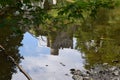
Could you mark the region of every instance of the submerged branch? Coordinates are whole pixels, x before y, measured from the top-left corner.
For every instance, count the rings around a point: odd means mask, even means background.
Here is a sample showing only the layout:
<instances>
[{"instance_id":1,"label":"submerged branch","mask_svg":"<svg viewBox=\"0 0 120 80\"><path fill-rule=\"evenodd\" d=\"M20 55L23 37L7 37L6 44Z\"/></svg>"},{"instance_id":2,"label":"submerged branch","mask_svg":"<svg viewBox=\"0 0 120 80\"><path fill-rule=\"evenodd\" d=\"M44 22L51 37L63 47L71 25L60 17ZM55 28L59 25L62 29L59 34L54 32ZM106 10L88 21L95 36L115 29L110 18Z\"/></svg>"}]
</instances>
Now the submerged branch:
<instances>
[{"instance_id":1,"label":"submerged branch","mask_svg":"<svg viewBox=\"0 0 120 80\"><path fill-rule=\"evenodd\" d=\"M5 50L3 46L0 45L0 48L3 50Z\"/></svg>"},{"instance_id":2,"label":"submerged branch","mask_svg":"<svg viewBox=\"0 0 120 80\"><path fill-rule=\"evenodd\" d=\"M11 61L17 66L20 71L21 72L25 75L28 80L32 80L32 79L29 74L25 72L25 70L21 67L23 66L21 66L15 61L13 57L6 54L5 51L5 49L1 44L0 47L4 52L4 56L5 55L9 58L10 58Z\"/></svg>"},{"instance_id":3,"label":"submerged branch","mask_svg":"<svg viewBox=\"0 0 120 80\"><path fill-rule=\"evenodd\" d=\"M12 63L13 61L15 65L19 68L20 72L21 72L26 76L28 80L32 80L32 79L29 74L26 73L25 70L23 70L22 66L18 65L14 59L15 58L10 57L12 56L7 56L12 60Z\"/></svg>"}]
</instances>

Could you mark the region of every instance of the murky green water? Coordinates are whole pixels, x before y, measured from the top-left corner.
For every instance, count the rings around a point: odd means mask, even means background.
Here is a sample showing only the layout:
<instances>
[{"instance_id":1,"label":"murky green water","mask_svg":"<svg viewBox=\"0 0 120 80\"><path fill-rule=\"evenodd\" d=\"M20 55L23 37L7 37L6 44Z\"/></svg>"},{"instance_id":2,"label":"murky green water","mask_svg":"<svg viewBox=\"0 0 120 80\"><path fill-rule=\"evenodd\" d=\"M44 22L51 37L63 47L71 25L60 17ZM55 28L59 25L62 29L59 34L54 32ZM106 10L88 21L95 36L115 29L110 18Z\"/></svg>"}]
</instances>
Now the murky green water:
<instances>
[{"instance_id":1,"label":"murky green water","mask_svg":"<svg viewBox=\"0 0 120 80\"><path fill-rule=\"evenodd\" d=\"M93 22L90 20L86 20L84 24L80 25L69 26L69 27L56 30L52 29L53 30L47 29L47 30L40 27L36 28L32 28L29 30L17 31L17 33L11 29L8 25L3 27L0 27L0 45L2 45L5 49L4 53L1 48L0 53L0 80L18 80L16 79L23 80L27 80L25 76L20 72L15 64L11 60L8 56L10 56L14 58L17 63L18 64L22 65L23 69L34 79L32 80L72 80L71 75L69 70L72 68L79 69L83 71L86 69L89 69L96 64L101 64L106 63L110 65L115 66L120 64L120 12L116 12L116 14L111 12L110 16L103 17L108 14L105 14L99 13L100 18L96 19L97 20Z\"/></svg>"}]
</instances>

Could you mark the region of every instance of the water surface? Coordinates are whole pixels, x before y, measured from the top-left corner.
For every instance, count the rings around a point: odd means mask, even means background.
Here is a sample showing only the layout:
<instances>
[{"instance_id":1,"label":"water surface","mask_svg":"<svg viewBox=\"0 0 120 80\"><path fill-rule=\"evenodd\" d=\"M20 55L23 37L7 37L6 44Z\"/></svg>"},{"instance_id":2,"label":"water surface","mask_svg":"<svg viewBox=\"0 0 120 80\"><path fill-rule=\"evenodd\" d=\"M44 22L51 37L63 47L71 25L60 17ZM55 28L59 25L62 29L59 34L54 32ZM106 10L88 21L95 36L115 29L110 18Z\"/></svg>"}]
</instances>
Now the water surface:
<instances>
[{"instance_id":1,"label":"water surface","mask_svg":"<svg viewBox=\"0 0 120 80\"><path fill-rule=\"evenodd\" d=\"M45 25L40 24L40 26L31 24L27 24L27 22L26 22L22 24L17 24L20 23L22 19L17 19L16 23L13 24L12 19L15 20L14 18L18 18L19 17L11 16L11 19L7 21L8 17L2 18L0 21L0 45L1 45L5 48L4 52L0 47L0 80L15 80L19 79L23 80L27 80L25 76L19 71L17 67L9 57L10 56L15 60L17 64L22 65L23 69L34 79L32 80L72 80L72 76L70 73L70 69L80 69L81 71L88 70L92 70L90 69L94 67L94 65L103 64L107 64L114 67L120 66L120 16L120 12L119 10L120 8L116 8L112 10L100 8L97 14L96 15L96 19L91 19L91 17L86 18L83 22L79 23L79 22L68 24L67 25L63 23L57 23L54 25L51 23L54 26L49 26L45 27ZM30 21L29 19L28 22Z\"/></svg>"},{"instance_id":2,"label":"water surface","mask_svg":"<svg viewBox=\"0 0 120 80\"><path fill-rule=\"evenodd\" d=\"M72 80L70 72L70 69L74 68L77 69L84 70L83 65L84 67L83 63L84 65L84 59L82 59L81 54L80 52L74 49L67 48L61 49L60 48L58 57L57 55L51 55L50 52L50 48L45 45L47 45L46 42L46 37L43 37L43 38L45 41L42 40L34 37L30 34L27 31L24 35L24 37L22 41L23 46L22 46L19 48L20 52L21 55L24 56L24 61L23 59L21 63L20 63L26 72L30 74L33 79L34 80ZM26 79L23 74L18 71L17 73L12 76L12 80L14 80L18 79L18 78L22 80L26 80ZM74 40L74 45L75 43L75 38Z\"/></svg>"}]
</instances>

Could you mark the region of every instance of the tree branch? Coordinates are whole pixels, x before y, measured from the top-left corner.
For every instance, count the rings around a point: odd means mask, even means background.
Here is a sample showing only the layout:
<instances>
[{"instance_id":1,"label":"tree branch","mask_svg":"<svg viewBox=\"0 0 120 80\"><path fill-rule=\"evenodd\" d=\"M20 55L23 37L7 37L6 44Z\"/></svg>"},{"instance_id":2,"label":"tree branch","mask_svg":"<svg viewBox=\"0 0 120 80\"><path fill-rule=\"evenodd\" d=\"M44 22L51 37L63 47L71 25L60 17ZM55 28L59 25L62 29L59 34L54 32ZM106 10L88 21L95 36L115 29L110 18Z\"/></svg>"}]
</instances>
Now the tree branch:
<instances>
[{"instance_id":1,"label":"tree branch","mask_svg":"<svg viewBox=\"0 0 120 80\"><path fill-rule=\"evenodd\" d=\"M29 74L25 72L25 70L21 67L23 66L21 66L15 61L13 57L6 54L5 49L1 44L0 47L4 52L5 57L6 56L17 66L20 71L21 72L25 75L28 80L32 80L32 79Z\"/></svg>"}]
</instances>

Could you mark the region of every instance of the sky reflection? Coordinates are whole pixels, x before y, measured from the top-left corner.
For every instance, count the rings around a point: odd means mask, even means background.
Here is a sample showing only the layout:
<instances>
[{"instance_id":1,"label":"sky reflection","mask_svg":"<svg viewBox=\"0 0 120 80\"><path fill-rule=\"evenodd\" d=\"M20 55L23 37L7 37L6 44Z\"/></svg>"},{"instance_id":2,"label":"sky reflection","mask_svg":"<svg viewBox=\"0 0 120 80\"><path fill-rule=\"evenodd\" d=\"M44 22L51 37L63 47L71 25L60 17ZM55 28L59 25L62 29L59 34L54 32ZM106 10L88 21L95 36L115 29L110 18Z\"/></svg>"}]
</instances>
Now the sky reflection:
<instances>
[{"instance_id":1,"label":"sky reflection","mask_svg":"<svg viewBox=\"0 0 120 80\"><path fill-rule=\"evenodd\" d=\"M21 61L23 62L19 65L23 65L22 66L26 72L30 74L30 75L33 79L34 80L74 80L71 77L70 71L68 71L72 68L74 68L84 70L83 65L84 60L83 60L79 51L72 49L61 49L59 50L59 54L58 56L50 55L50 48L45 46L46 45L45 40L46 42L46 38L44 37L43 37L45 41L43 41L39 39L37 39L28 33L25 33L24 36L24 38L22 42L23 46L19 48L20 52L20 54L24 56L24 60ZM12 76L12 80L27 80L23 74L18 71L18 73L17 73ZM75 44L75 39L74 42ZM42 45L39 44L41 43Z\"/></svg>"}]
</instances>

